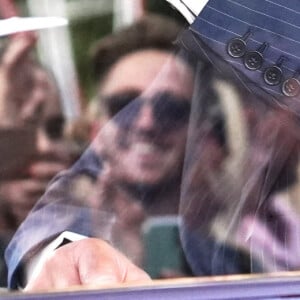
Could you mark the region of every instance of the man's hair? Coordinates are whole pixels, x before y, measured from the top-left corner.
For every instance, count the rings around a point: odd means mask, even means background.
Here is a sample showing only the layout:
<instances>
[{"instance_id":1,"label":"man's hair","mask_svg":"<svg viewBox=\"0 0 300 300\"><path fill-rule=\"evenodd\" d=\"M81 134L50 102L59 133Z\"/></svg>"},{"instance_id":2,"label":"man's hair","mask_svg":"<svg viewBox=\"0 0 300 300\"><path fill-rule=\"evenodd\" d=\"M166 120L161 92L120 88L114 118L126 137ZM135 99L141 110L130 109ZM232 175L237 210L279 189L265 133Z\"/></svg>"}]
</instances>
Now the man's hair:
<instances>
[{"instance_id":1,"label":"man's hair","mask_svg":"<svg viewBox=\"0 0 300 300\"><path fill-rule=\"evenodd\" d=\"M171 51L174 47L174 42L176 39L183 26L172 19L165 16L156 15L152 14L148 14L133 24L103 38L94 45L91 50L92 65L94 72L97 81L101 81L112 66L123 56L136 51L146 49L155 49Z\"/></svg>"}]
</instances>

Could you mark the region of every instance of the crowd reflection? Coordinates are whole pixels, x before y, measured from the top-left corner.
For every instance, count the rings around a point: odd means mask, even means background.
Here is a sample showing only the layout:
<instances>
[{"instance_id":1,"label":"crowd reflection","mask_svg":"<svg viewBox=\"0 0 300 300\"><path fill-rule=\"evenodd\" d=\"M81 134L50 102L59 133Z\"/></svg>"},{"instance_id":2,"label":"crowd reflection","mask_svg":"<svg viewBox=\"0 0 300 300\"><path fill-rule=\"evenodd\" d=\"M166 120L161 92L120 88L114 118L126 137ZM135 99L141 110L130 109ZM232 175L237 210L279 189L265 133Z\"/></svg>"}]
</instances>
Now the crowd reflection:
<instances>
[{"instance_id":1,"label":"crowd reflection","mask_svg":"<svg viewBox=\"0 0 300 300\"><path fill-rule=\"evenodd\" d=\"M300 264L298 235L299 231L298 200L292 192L298 186L299 121L291 111L270 102L267 95L261 96L252 93L230 72L222 71L204 56L195 56L183 50L175 52L173 42L182 28L171 20L149 15L131 26L99 41L93 52L93 63L96 73L97 90L96 103L96 116L89 125L88 148L68 170L72 156L63 134L63 116L58 103L59 95L52 77L31 58L30 52L35 44L31 35L16 37L3 54L0 69L2 97L3 128L28 127L34 136L32 153L0 181L1 221L3 234L8 240L36 202L34 208L16 232L6 252L6 257L9 268L9 284L13 288L23 285L29 290L62 288L80 284L92 283L88 277L91 266L95 273L101 271L97 255L104 249L116 257L117 267L122 265L118 259L119 252L123 254L121 261L144 279L150 279L142 270L146 270L154 278L233 274L296 270ZM159 256L175 258L175 264L166 266L161 263L154 276L146 264L149 253L155 258L149 263L153 265ZM62 242L46 256L44 250L64 232ZM116 281L134 281L126 270ZM108 241L117 251L106 244L99 240ZM73 233L82 235L73 241ZM66 268L57 262L67 262ZM27 76L18 77L19 71ZM42 263L35 263L40 258Z\"/></svg>"}]
</instances>

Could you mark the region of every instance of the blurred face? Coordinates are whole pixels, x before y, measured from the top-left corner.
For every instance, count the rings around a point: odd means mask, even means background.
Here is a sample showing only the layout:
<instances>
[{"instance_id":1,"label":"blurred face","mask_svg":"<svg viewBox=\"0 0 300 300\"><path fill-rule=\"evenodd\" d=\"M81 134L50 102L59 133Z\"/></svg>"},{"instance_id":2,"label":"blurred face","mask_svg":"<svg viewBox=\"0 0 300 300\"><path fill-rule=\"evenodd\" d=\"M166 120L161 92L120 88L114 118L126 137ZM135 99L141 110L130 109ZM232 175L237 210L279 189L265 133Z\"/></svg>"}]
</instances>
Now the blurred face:
<instances>
[{"instance_id":1,"label":"blurred face","mask_svg":"<svg viewBox=\"0 0 300 300\"><path fill-rule=\"evenodd\" d=\"M18 226L20 222L24 219L31 208L44 192L47 184L58 172L67 167L69 156L64 142L62 138L63 131L64 119L60 106L57 90L51 79L43 70L37 68L31 71L34 73L34 84L28 100L22 112L22 116L24 124L33 128L36 135L35 142L35 148L30 158L23 164L21 169L17 170L8 178L0 182L0 200L5 202L5 208L11 219L9 221L12 226ZM26 147L26 145L16 145L16 147Z\"/></svg>"},{"instance_id":2,"label":"blurred face","mask_svg":"<svg viewBox=\"0 0 300 300\"><path fill-rule=\"evenodd\" d=\"M190 108L190 101L193 89L193 74L189 67L181 60L166 52L153 50L138 51L123 58L114 65L101 86L100 92L104 106L105 116L109 121L102 130L102 136L103 150L112 163L118 179L128 183L150 185L157 185L179 176L181 172Z\"/></svg>"}]
</instances>

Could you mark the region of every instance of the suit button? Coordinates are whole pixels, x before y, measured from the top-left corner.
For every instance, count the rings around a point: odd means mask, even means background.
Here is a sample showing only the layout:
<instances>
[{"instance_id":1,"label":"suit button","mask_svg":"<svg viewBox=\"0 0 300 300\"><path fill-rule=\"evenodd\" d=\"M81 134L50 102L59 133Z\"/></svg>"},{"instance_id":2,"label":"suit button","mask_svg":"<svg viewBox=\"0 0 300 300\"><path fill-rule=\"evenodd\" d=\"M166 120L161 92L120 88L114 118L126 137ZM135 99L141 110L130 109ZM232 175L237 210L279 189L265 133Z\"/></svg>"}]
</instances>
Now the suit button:
<instances>
[{"instance_id":1,"label":"suit button","mask_svg":"<svg viewBox=\"0 0 300 300\"><path fill-rule=\"evenodd\" d=\"M249 30L241 37L237 37L230 40L227 46L227 51L230 56L234 58L240 58L244 56L246 52L246 42L251 34L250 30Z\"/></svg>"},{"instance_id":2,"label":"suit button","mask_svg":"<svg viewBox=\"0 0 300 300\"><path fill-rule=\"evenodd\" d=\"M294 97L298 95L299 95L300 91L300 83L298 79L293 77L284 81L282 85L282 90L283 94L289 97Z\"/></svg>"},{"instance_id":3,"label":"suit button","mask_svg":"<svg viewBox=\"0 0 300 300\"><path fill-rule=\"evenodd\" d=\"M283 71L282 71L281 67L283 63L286 59L286 57L282 56L280 56L280 57L276 63L276 64L267 68L266 69L263 76L264 76L264 80L266 83L267 84L273 86L278 85L281 83L283 75Z\"/></svg>"},{"instance_id":4,"label":"suit button","mask_svg":"<svg viewBox=\"0 0 300 300\"><path fill-rule=\"evenodd\" d=\"M281 83L282 79L282 71L280 67L276 66L271 66L266 69L264 73L264 81L269 85L273 86L278 85Z\"/></svg>"},{"instance_id":5,"label":"suit button","mask_svg":"<svg viewBox=\"0 0 300 300\"><path fill-rule=\"evenodd\" d=\"M244 64L246 68L252 71L257 70L261 68L263 64L263 53L266 49L268 45L267 43L263 43L256 51L250 51L245 54L244 59Z\"/></svg>"},{"instance_id":6,"label":"suit button","mask_svg":"<svg viewBox=\"0 0 300 300\"><path fill-rule=\"evenodd\" d=\"M256 70L261 68L263 63L263 58L262 54L256 51L251 51L246 53L244 61L244 65L245 65L247 69L252 70Z\"/></svg>"},{"instance_id":7,"label":"suit button","mask_svg":"<svg viewBox=\"0 0 300 300\"><path fill-rule=\"evenodd\" d=\"M229 43L227 49L229 55L234 58L239 58L243 56L246 52L246 43L242 40L238 38L234 39L232 39Z\"/></svg>"}]
</instances>

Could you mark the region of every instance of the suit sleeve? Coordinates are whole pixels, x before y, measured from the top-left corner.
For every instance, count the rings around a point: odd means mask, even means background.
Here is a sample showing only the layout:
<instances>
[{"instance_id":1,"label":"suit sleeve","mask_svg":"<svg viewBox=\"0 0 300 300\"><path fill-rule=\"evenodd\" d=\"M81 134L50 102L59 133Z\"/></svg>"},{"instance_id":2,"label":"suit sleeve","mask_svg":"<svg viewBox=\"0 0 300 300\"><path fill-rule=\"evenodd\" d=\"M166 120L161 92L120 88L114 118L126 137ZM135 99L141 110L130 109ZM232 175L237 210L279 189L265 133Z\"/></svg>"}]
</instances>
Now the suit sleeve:
<instances>
[{"instance_id":1,"label":"suit sleeve","mask_svg":"<svg viewBox=\"0 0 300 300\"><path fill-rule=\"evenodd\" d=\"M5 257L8 268L8 287L14 289L22 285L22 263L31 257L48 243L64 231L69 231L88 236L95 236L95 230L101 230L96 222L101 221L101 217L98 212L88 206L86 202L76 198L74 191L74 180L79 180L82 176L91 180L95 180L101 168L101 163L99 159L92 150L88 150L71 169L63 172L58 175L53 179L45 193L37 203L26 219L21 225L15 234L8 246L5 253Z\"/></svg>"}]
</instances>

